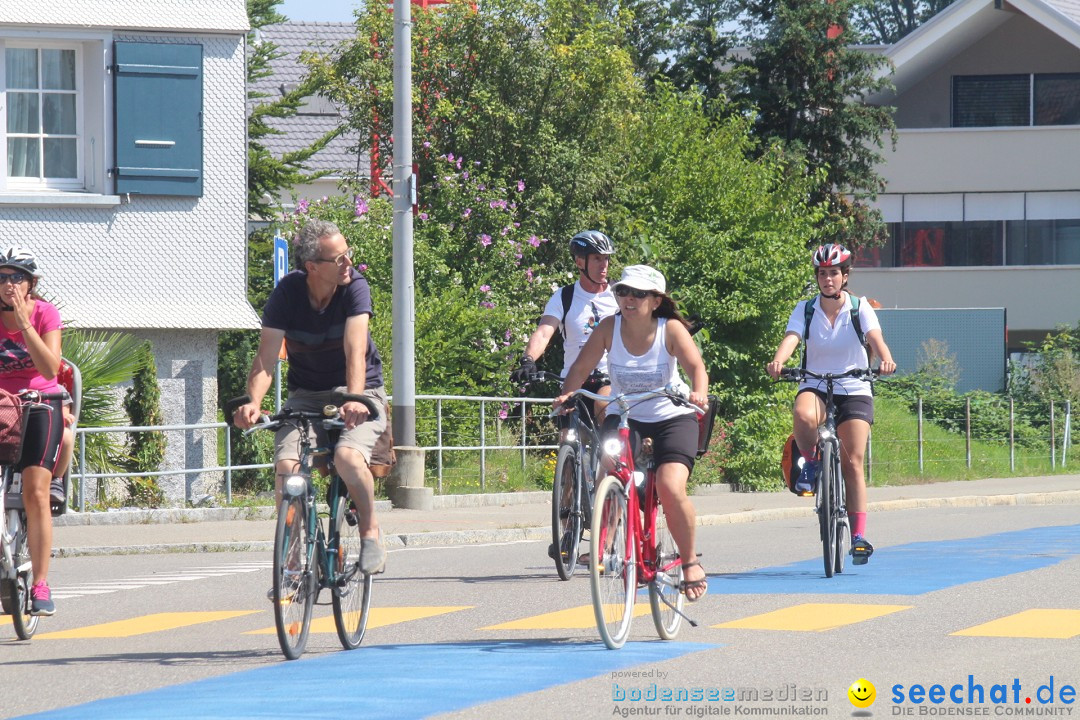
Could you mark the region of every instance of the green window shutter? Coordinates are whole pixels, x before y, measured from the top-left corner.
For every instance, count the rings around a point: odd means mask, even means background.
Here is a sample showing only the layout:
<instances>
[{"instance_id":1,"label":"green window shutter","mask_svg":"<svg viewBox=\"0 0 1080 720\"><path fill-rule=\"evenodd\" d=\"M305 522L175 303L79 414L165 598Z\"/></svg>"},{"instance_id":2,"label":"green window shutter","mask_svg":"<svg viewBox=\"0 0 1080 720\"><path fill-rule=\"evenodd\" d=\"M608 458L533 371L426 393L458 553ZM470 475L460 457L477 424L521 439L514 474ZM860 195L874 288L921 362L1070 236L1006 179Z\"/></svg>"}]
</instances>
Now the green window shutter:
<instances>
[{"instance_id":1,"label":"green window shutter","mask_svg":"<svg viewBox=\"0 0 1080 720\"><path fill-rule=\"evenodd\" d=\"M202 104L203 100L203 62L202 45L123 42L117 42L114 47L116 192L162 195L202 196L203 170Z\"/></svg>"}]
</instances>

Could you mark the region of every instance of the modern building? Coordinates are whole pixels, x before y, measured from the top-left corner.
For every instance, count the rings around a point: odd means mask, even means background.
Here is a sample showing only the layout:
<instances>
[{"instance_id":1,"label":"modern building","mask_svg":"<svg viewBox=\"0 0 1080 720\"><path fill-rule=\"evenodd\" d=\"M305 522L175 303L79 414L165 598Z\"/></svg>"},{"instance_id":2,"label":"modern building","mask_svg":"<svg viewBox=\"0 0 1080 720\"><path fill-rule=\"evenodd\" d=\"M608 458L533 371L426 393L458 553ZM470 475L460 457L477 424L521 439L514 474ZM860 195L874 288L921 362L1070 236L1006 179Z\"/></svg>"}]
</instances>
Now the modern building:
<instances>
[{"instance_id":1,"label":"modern building","mask_svg":"<svg viewBox=\"0 0 1080 720\"><path fill-rule=\"evenodd\" d=\"M0 4L0 246L25 245L41 259L44 295L56 301L69 328L123 331L153 341L166 424L211 423L217 419L217 339L222 330L258 327L258 317L246 299L246 182L245 47L248 24L244 0L38 0ZM168 437L166 468L217 466L217 431L195 430ZM191 474L161 478L161 486L173 503L218 490L216 477Z\"/></svg>"},{"instance_id":2,"label":"modern building","mask_svg":"<svg viewBox=\"0 0 1080 720\"><path fill-rule=\"evenodd\" d=\"M871 98L871 102L895 106L899 140L880 169L888 185L876 202L888 224L890 238L884 247L861 254L854 284L887 307L914 308L1006 307L1009 349L1017 350L1062 324L1073 326L1080 320L1080 0L959 0L884 52L895 68L895 92Z\"/></svg>"}]
</instances>

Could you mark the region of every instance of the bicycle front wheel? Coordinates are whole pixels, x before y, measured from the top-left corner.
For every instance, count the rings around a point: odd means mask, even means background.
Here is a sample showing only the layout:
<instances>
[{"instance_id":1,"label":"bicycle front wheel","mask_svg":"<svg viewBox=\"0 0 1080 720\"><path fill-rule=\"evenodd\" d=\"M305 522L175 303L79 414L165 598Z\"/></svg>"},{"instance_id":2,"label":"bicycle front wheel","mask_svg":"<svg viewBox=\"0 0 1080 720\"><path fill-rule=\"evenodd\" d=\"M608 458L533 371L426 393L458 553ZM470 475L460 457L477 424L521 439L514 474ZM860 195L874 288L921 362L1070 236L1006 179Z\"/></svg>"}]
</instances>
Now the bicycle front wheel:
<instances>
[{"instance_id":1,"label":"bicycle front wheel","mask_svg":"<svg viewBox=\"0 0 1080 720\"><path fill-rule=\"evenodd\" d=\"M845 561L851 546L851 532L850 521L846 507L846 493L845 482L838 458L834 457L835 466L834 475L833 505L837 508L836 515L835 572L841 574L844 570Z\"/></svg>"},{"instance_id":2,"label":"bicycle front wheel","mask_svg":"<svg viewBox=\"0 0 1080 720\"><path fill-rule=\"evenodd\" d=\"M834 476L835 470L833 463L834 447L828 442L820 444L820 464L819 468L820 476L817 481L819 504L818 508L824 567L826 577L830 578L834 576L837 542L837 516L833 494L835 480Z\"/></svg>"},{"instance_id":3,"label":"bicycle front wheel","mask_svg":"<svg viewBox=\"0 0 1080 720\"><path fill-rule=\"evenodd\" d=\"M662 515L658 515L656 523L656 576L649 586L650 606L655 627L660 637L665 640L673 640L680 630L685 597L680 591L683 574L681 560L673 539L667 527L666 520Z\"/></svg>"},{"instance_id":4,"label":"bicycle front wheel","mask_svg":"<svg viewBox=\"0 0 1080 720\"><path fill-rule=\"evenodd\" d=\"M558 449L552 492L552 531L553 553L557 572L561 580L569 580L575 571L582 531L582 516L580 510L581 495L578 491L580 462L576 449L573 445L563 445Z\"/></svg>"},{"instance_id":5,"label":"bicycle front wheel","mask_svg":"<svg viewBox=\"0 0 1080 720\"><path fill-rule=\"evenodd\" d=\"M308 546L309 534L314 530L310 525L305 499L300 497L287 497L281 501L275 537L273 571L273 592L275 623L280 646L286 658L291 660L299 658L306 646L315 597L314 576L308 565Z\"/></svg>"},{"instance_id":6,"label":"bicycle front wheel","mask_svg":"<svg viewBox=\"0 0 1080 720\"><path fill-rule=\"evenodd\" d=\"M599 484L595 493L596 503L592 515L590 565L590 587L595 618L601 638L609 649L621 649L629 634L636 593L636 569L626 494L622 482L613 476L607 476Z\"/></svg>"},{"instance_id":7,"label":"bicycle front wheel","mask_svg":"<svg viewBox=\"0 0 1080 720\"><path fill-rule=\"evenodd\" d=\"M11 546L11 554L16 568L26 566L25 570L17 573L15 578L3 581L0 590L4 612L11 615L16 636L21 640L29 640L36 631L39 617L30 614L31 603L30 592L34 579L30 563L26 528L25 523L16 510L9 510L7 527L15 530Z\"/></svg>"},{"instance_id":8,"label":"bicycle front wheel","mask_svg":"<svg viewBox=\"0 0 1080 720\"><path fill-rule=\"evenodd\" d=\"M360 570L361 537L357 512L346 495L337 498L331 521L331 546L336 548L337 553L332 559L335 564L333 575L335 581L332 588L332 601L333 613L339 639L346 650L356 649L361 643L365 633L369 615L372 583L372 576Z\"/></svg>"}]
</instances>

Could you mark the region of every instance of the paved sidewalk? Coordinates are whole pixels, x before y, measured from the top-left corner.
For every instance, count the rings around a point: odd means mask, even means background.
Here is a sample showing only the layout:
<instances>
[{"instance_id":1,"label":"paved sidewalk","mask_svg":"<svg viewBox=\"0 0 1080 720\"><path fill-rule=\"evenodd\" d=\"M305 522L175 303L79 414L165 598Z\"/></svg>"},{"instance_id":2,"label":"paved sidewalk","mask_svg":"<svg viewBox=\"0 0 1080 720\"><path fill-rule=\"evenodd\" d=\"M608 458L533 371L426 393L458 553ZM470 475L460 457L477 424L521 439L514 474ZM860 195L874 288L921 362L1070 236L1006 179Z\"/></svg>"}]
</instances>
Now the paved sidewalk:
<instances>
[{"instance_id":1,"label":"paved sidewalk","mask_svg":"<svg viewBox=\"0 0 1080 720\"><path fill-rule=\"evenodd\" d=\"M271 547L275 526L271 507L264 508L165 510L70 514L55 520L54 554L60 556L181 552L268 551ZM550 503L548 493L501 494L442 498L434 511L395 509L385 500L376 504L387 547L448 545L517 540L547 540L550 536ZM871 512L924 507L1037 504L1080 504L1080 475L976 480L895 487L871 487L868 491ZM813 515L813 501L786 492L766 493L737 493L724 486L701 488L693 498L700 525L738 523Z\"/></svg>"}]
</instances>

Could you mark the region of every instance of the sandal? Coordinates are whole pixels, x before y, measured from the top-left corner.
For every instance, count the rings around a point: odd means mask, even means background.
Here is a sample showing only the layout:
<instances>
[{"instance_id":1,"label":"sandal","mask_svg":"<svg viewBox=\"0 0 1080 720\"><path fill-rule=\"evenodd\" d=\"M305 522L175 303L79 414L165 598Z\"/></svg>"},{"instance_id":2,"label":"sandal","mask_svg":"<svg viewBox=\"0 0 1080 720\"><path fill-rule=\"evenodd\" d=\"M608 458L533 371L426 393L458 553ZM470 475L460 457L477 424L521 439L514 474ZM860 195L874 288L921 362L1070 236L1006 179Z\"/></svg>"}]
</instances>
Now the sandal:
<instances>
[{"instance_id":1,"label":"sandal","mask_svg":"<svg viewBox=\"0 0 1080 720\"><path fill-rule=\"evenodd\" d=\"M700 579L691 581L684 580L680 582L679 590L686 596L687 601L691 602L695 602L707 594L708 585L707 576ZM684 563L682 567L684 571L688 568L701 565L699 561L695 560L688 563ZM701 590L700 594L692 596L686 591L691 590L697 590Z\"/></svg>"}]
</instances>

